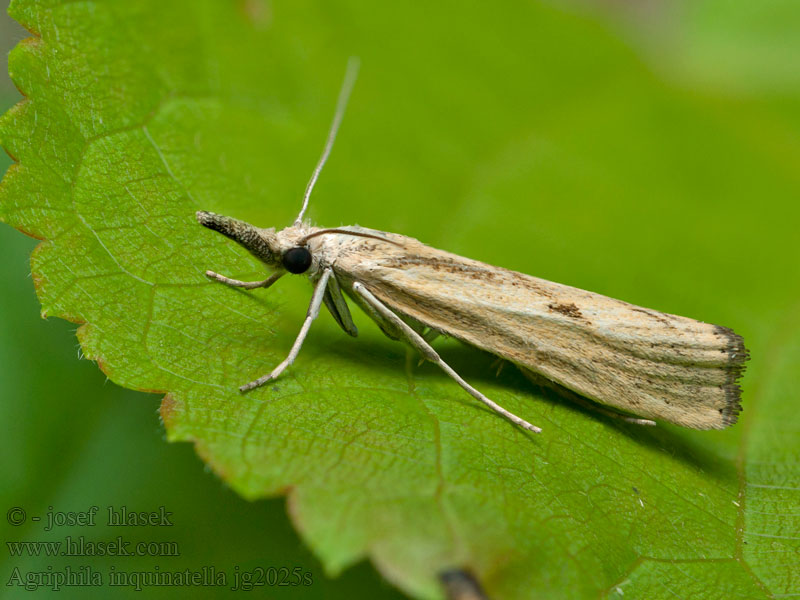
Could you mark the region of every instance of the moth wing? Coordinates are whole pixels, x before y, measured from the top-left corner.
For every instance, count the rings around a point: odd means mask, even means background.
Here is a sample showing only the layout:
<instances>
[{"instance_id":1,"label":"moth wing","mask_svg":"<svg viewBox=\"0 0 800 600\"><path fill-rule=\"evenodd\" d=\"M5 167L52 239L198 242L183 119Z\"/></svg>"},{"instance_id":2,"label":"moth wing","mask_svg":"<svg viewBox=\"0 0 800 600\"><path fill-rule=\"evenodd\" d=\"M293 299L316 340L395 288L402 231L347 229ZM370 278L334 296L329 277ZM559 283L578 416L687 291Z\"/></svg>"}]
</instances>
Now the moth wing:
<instances>
[{"instance_id":1,"label":"moth wing","mask_svg":"<svg viewBox=\"0 0 800 600\"><path fill-rule=\"evenodd\" d=\"M648 418L658 419L697 429L722 428L735 423L741 409L739 380L748 356L741 337L728 328L643 308L612 298L485 264L429 247L412 238L374 231L398 244L352 238L340 244L348 247L337 256L334 269L348 291L353 281L361 281L379 299L402 316L413 319L443 333L490 352L595 401Z\"/></svg>"}]
</instances>

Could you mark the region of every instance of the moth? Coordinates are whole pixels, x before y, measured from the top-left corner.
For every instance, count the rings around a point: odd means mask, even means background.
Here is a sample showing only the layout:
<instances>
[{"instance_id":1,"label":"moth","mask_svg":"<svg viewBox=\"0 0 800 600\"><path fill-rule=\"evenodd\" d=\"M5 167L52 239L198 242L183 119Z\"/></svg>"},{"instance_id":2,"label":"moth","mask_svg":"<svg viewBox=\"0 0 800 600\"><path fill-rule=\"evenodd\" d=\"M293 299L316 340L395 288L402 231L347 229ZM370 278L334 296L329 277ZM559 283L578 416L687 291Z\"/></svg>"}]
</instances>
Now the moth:
<instances>
[{"instance_id":1,"label":"moth","mask_svg":"<svg viewBox=\"0 0 800 600\"><path fill-rule=\"evenodd\" d=\"M546 380L591 401L597 409L638 424L655 425L654 419L696 429L720 429L735 423L741 408L739 383L748 354L741 337L728 328L636 306L623 301L494 266L433 248L407 236L355 226L322 229L303 221L310 194L333 145L357 71L357 63L351 59L339 97L335 116L321 157L306 188L301 211L292 226L279 230L256 227L243 221L201 210L195 216L201 224L234 240L275 272L263 281L242 282L208 270L205 275L224 284L247 289L268 288L286 273L307 275L314 287L306 318L286 359L268 374L240 387L243 393L277 378L295 359L323 303L341 328L350 336L358 336L345 296L361 308L390 339L407 341L427 360L436 364L472 396L519 427L538 433L541 429L498 405L464 380L444 361L431 344L440 333L487 351L514 364L534 380Z\"/></svg>"}]
</instances>

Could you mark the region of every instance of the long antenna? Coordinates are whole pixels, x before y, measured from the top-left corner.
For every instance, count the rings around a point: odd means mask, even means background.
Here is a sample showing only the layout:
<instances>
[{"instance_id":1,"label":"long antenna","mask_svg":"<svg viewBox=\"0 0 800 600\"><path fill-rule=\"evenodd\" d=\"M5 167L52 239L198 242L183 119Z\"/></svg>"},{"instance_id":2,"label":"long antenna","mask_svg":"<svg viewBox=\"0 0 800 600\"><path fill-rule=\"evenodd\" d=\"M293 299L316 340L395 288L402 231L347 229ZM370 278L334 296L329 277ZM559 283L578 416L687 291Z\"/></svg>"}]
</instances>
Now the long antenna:
<instances>
[{"instance_id":1,"label":"long antenna","mask_svg":"<svg viewBox=\"0 0 800 600\"><path fill-rule=\"evenodd\" d=\"M308 205L311 193L322 169L326 162L331 151L351 93L357 77L360 64L359 57L351 56L348 61L345 76L340 90L335 113L328 135L322 154L306 187L301 210L294 223L295 226L299 226L301 222Z\"/></svg>"}]
</instances>

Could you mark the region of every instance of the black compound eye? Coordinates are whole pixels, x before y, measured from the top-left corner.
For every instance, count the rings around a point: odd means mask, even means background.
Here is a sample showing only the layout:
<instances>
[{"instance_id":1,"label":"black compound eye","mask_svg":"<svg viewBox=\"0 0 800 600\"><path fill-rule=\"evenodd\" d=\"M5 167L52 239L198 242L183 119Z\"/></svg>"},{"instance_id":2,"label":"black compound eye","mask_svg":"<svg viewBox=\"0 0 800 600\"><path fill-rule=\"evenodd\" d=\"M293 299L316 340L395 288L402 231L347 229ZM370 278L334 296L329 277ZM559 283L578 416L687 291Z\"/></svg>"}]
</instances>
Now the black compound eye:
<instances>
[{"instance_id":1,"label":"black compound eye","mask_svg":"<svg viewBox=\"0 0 800 600\"><path fill-rule=\"evenodd\" d=\"M291 273L296 274L304 273L311 266L312 260L311 252L306 247L295 247L290 249L283 255L282 262L285 269Z\"/></svg>"}]
</instances>

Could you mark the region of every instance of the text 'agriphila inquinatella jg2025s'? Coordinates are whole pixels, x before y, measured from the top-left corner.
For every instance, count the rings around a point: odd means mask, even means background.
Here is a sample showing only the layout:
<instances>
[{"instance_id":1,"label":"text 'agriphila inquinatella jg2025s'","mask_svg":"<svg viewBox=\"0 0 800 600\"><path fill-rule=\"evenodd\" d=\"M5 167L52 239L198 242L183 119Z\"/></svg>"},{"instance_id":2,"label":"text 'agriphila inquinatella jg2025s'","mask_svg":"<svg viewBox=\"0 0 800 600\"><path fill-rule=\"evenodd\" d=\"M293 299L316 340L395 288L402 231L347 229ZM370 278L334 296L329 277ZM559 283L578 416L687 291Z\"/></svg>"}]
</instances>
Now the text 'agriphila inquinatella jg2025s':
<instances>
[{"instance_id":1,"label":"text 'agriphila inquinatella jg2025s'","mask_svg":"<svg viewBox=\"0 0 800 600\"><path fill-rule=\"evenodd\" d=\"M470 385L443 360L430 344L440 334L451 336L510 361L536 382L551 382L578 401L588 397L596 409L638 424L655 425L653 418L695 429L720 429L735 423L741 409L739 380L748 354L741 337L728 328L628 304L605 296L496 267L427 246L410 237L361 227L319 228L302 221L311 191L329 154L357 73L357 59L350 60L325 148L307 186L300 213L292 225L278 232L273 228L259 228L236 219L203 211L197 213L198 222L236 241L276 272L263 281L243 283L208 270L207 276L227 285L249 289L269 287L287 272L307 275L315 287L306 318L287 358L270 373L240 387L244 393L278 377L294 360L323 302L345 333L358 335L343 294L360 306L389 338L408 341L426 359L435 363L475 398L520 427L536 433L542 430L503 408Z\"/></svg>"}]
</instances>

